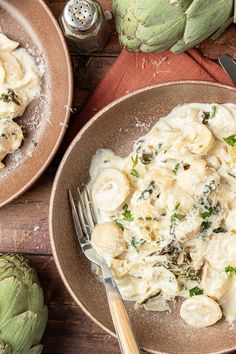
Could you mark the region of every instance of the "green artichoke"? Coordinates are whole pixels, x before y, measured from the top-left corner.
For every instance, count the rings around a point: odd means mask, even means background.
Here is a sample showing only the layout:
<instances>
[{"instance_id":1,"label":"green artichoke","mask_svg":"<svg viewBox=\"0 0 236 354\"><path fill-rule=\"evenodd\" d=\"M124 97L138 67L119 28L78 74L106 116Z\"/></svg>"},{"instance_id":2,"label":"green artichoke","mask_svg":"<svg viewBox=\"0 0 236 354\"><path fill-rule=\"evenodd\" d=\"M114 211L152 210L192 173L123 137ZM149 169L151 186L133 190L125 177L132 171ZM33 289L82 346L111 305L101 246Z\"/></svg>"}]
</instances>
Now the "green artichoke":
<instances>
[{"instance_id":1,"label":"green artichoke","mask_svg":"<svg viewBox=\"0 0 236 354\"><path fill-rule=\"evenodd\" d=\"M31 267L28 259L20 255L0 254L0 354L40 354L42 351L42 347L39 343L42 337L47 323L48 313L47 307L44 304L44 295L39 283L36 272Z\"/></svg>"},{"instance_id":2,"label":"green artichoke","mask_svg":"<svg viewBox=\"0 0 236 354\"><path fill-rule=\"evenodd\" d=\"M214 33L214 37L220 34L233 22L234 14L234 3L236 0L135 0L113 0L112 4L115 17L117 31L118 31L121 44L127 49L135 51L149 52L156 51L156 52L170 49L174 53L182 52L198 44Z\"/></svg>"}]
</instances>

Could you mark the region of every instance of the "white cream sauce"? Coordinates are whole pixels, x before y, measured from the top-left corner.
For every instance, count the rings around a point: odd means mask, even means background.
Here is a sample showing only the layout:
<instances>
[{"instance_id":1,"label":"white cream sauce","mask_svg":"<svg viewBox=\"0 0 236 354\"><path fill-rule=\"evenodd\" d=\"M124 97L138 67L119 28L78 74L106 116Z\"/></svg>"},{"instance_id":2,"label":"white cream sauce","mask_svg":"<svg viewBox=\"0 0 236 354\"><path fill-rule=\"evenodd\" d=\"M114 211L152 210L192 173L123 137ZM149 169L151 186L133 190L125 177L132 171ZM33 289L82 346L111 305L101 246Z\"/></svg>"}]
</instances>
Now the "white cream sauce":
<instances>
[{"instance_id":1,"label":"white cream sauce","mask_svg":"<svg viewBox=\"0 0 236 354\"><path fill-rule=\"evenodd\" d=\"M105 239L111 236L96 232L96 246L99 250L99 237L101 237L102 252L109 257L111 268L122 295L126 300L135 301L137 306L144 306L146 310L157 311L169 310L168 301L173 300L178 296L188 298L187 303L184 302L180 314L186 322L195 327L202 327L212 325L224 315L226 320L231 322L236 319L235 305L236 301L235 283L236 279L236 110L235 104L207 104L194 103L176 107L168 116L159 120L146 136L142 137L135 142L133 152L125 158L117 157L112 151L100 149L92 159L90 170L91 181L88 185L92 192L93 200L100 226L105 222L113 222L115 228L119 228L119 233L115 232L112 236L113 249ZM125 241L125 248L114 257L114 244ZM108 195L101 199L101 191ZM113 238L119 234L119 240ZM97 202L99 195L99 206Z\"/></svg>"},{"instance_id":2,"label":"white cream sauce","mask_svg":"<svg viewBox=\"0 0 236 354\"><path fill-rule=\"evenodd\" d=\"M0 33L0 170L5 165L1 162L8 154L13 153L20 147L23 139L23 134L20 126L12 119L22 116L29 103L40 94L42 74L37 67L33 59L27 51L26 49L19 47L19 43L11 40L2 33Z\"/></svg>"}]
</instances>

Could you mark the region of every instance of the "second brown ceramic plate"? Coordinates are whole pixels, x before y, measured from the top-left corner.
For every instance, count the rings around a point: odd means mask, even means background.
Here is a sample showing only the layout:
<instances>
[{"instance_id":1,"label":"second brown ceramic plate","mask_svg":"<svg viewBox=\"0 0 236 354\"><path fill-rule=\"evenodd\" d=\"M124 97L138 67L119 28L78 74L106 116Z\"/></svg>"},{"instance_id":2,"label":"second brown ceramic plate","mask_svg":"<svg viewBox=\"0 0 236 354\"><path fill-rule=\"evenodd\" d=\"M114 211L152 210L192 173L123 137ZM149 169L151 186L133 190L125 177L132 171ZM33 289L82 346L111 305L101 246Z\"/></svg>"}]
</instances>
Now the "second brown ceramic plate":
<instances>
[{"instance_id":1,"label":"second brown ceramic plate","mask_svg":"<svg viewBox=\"0 0 236 354\"><path fill-rule=\"evenodd\" d=\"M56 151L66 129L68 120L72 94L72 77L70 60L63 36L56 21L42 0L2 0L0 3L0 29L10 38L20 43L20 45L28 49L38 65L45 68L45 74L43 78L42 95L30 104L22 118L17 120L23 128L25 140L21 148L15 153L7 157L4 161L6 168L0 170L0 207L4 205L16 197L25 190L35 181L48 165Z\"/></svg>"},{"instance_id":2,"label":"second brown ceramic plate","mask_svg":"<svg viewBox=\"0 0 236 354\"><path fill-rule=\"evenodd\" d=\"M68 188L72 188L76 196L76 186L80 186L88 180L88 170L91 158L98 148L104 147L109 148L121 155L126 155L130 150L134 140L146 133L157 120L171 111L176 105L194 102L216 103L236 102L236 89L217 84L204 82L177 82L154 86L144 89L118 100L98 113L81 131L74 140L63 158L54 183L50 208L50 230L52 247L57 267L66 286L77 303L89 317L109 333L114 335L114 331L103 285L97 281L91 271L91 265L81 252L76 239L68 199ZM236 348L236 326L231 326L222 320L215 325L204 329L195 329L188 326L179 316L179 302L178 300L171 313L155 313L142 310L134 310L134 303L126 303L131 320L141 346L151 353L168 353L195 354L227 352Z\"/></svg>"}]
</instances>

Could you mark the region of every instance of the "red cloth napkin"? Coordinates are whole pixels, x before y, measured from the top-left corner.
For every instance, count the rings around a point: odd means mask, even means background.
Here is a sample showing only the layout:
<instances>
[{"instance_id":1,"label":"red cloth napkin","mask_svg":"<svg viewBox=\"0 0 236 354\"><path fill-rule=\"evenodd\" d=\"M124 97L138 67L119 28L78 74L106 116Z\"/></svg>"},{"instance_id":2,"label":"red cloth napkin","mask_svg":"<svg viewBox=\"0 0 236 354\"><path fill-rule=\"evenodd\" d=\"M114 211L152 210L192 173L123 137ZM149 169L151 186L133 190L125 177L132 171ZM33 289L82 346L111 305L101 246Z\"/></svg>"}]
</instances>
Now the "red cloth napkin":
<instances>
[{"instance_id":1,"label":"red cloth napkin","mask_svg":"<svg viewBox=\"0 0 236 354\"><path fill-rule=\"evenodd\" d=\"M79 119L73 122L74 128L70 130L76 134L79 128L83 125L99 110L116 99L124 95L137 89L157 83L179 80L195 80L214 81L230 85L234 85L220 66L212 61L204 57L196 49L192 49L182 54L174 54L168 51L160 53L138 53L122 51L117 59L88 100L79 115Z\"/></svg>"}]
</instances>

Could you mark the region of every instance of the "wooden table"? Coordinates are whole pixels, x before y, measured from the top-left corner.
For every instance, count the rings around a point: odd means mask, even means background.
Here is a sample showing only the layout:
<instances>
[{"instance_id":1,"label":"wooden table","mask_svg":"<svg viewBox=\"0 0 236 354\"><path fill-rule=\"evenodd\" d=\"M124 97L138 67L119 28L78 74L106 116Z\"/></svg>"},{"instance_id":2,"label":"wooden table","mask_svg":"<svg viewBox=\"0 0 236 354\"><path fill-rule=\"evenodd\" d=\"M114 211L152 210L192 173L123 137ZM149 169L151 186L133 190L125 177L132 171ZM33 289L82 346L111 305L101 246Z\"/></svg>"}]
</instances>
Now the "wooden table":
<instances>
[{"instance_id":1,"label":"wooden table","mask_svg":"<svg viewBox=\"0 0 236 354\"><path fill-rule=\"evenodd\" d=\"M56 169L68 142L67 136L65 136L64 142L52 164L34 186L26 193L5 207L0 210L0 252L17 252L26 254L30 257L34 266L38 272L45 292L46 302L49 307L49 321L44 338L44 354L106 354L119 354L119 349L116 341L91 321L76 305L65 288L59 276L53 260L49 238L48 225L48 214L50 193ZM78 112L82 105L115 60L120 51L120 47L114 30L107 47L101 52L95 54L91 57L80 57L71 50L74 73L75 87L73 108L76 108L71 119L78 119ZM213 46L210 40L203 44L203 51L216 58L222 49L222 44L217 43ZM66 0L46 0L56 17L58 17ZM235 26L223 36L223 42L228 42L235 37ZM104 8L110 9L112 3L108 0L101 1ZM231 45L232 55L236 53L235 47Z\"/></svg>"}]
</instances>

